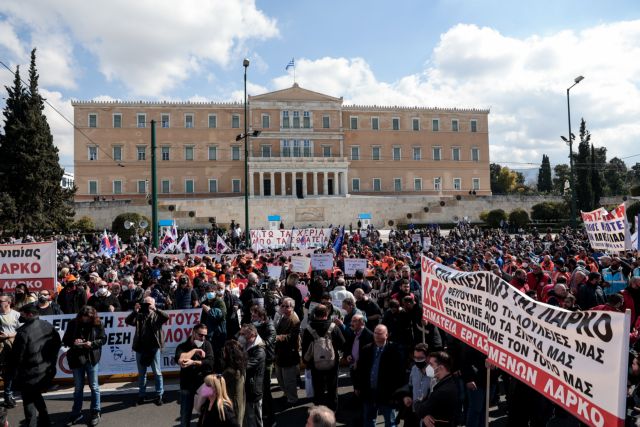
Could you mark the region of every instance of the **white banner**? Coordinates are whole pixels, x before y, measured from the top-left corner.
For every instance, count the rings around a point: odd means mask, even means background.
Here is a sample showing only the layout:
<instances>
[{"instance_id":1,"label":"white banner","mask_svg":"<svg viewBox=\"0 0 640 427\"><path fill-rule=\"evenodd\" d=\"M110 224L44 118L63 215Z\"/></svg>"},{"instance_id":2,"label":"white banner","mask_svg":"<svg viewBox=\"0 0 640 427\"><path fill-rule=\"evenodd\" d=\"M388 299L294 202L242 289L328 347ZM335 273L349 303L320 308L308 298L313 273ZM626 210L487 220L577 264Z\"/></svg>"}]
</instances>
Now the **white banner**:
<instances>
[{"instance_id":1,"label":"white banner","mask_svg":"<svg viewBox=\"0 0 640 427\"><path fill-rule=\"evenodd\" d=\"M106 343L102 348L102 354L100 362L100 375L137 374L136 354L132 348L135 328L125 324L125 319L131 312L115 312L113 313L99 313L104 326L107 337ZM169 320L163 327L163 332L166 344L162 350L161 367L163 372L180 371L174 360L175 350L178 345L190 337L193 326L199 322L201 309L188 309L186 310L168 310ZM51 322L63 338L69 320L76 318L75 314L68 315L41 316L41 319ZM56 378L69 378L73 376L67 362L66 353L68 348L62 347L59 354Z\"/></svg>"},{"instance_id":2,"label":"white banner","mask_svg":"<svg viewBox=\"0 0 640 427\"><path fill-rule=\"evenodd\" d=\"M367 259L360 259L344 258L344 266L345 272L344 270L345 275L349 276L353 276L357 270L361 270L364 274L367 268Z\"/></svg>"},{"instance_id":3,"label":"white banner","mask_svg":"<svg viewBox=\"0 0 640 427\"><path fill-rule=\"evenodd\" d=\"M602 207L596 210L589 212L581 212L581 214L590 243L593 249L609 251L621 252L631 247L629 229L626 216L626 209L624 203L610 212Z\"/></svg>"},{"instance_id":4,"label":"white banner","mask_svg":"<svg viewBox=\"0 0 640 427\"><path fill-rule=\"evenodd\" d=\"M422 240L422 246L423 250L429 250L431 247L431 238L429 237L424 237Z\"/></svg>"},{"instance_id":5,"label":"white banner","mask_svg":"<svg viewBox=\"0 0 640 427\"><path fill-rule=\"evenodd\" d=\"M333 263L334 259L332 253L321 253L317 254L311 254L311 264L312 270L333 270Z\"/></svg>"},{"instance_id":6,"label":"white banner","mask_svg":"<svg viewBox=\"0 0 640 427\"><path fill-rule=\"evenodd\" d=\"M291 271L293 272L308 273L310 268L311 262L311 258L303 256L291 256Z\"/></svg>"},{"instance_id":7,"label":"white banner","mask_svg":"<svg viewBox=\"0 0 640 427\"><path fill-rule=\"evenodd\" d=\"M268 272L268 276L272 278L280 279L282 271L282 266L280 265L274 265L268 264L270 265L267 265Z\"/></svg>"},{"instance_id":8,"label":"white banner","mask_svg":"<svg viewBox=\"0 0 640 427\"><path fill-rule=\"evenodd\" d=\"M251 246L259 245L264 249L285 248L290 248L325 247L329 242L331 235L331 228L308 228L304 229L282 230L251 230Z\"/></svg>"},{"instance_id":9,"label":"white banner","mask_svg":"<svg viewBox=\"0 0 640 427\"><path fill-rule=\"evenodd\" d=\"M584 311L572 312L533 300L490 272L460 272L441 265L423 256L421 262L423 294L424 320L433 324L487 355L489 362L531 387L553 402L561 406L590 426L624 426L628 357L628 334L631 315L605 311Z\"/></svg>"},{"instance_id":10,"label":"white banner","mask_svg":"<svg viewBox=\"0 0 640 427\"><path fill-rule=\"evenodd\" d=\"M31 291L38 292L45 289L55 293L57 266L57 246L56 241L50 242L0 245L0 286L3 292L13 292L18 283L24 282Z\"/></svg>"}]
</instances>

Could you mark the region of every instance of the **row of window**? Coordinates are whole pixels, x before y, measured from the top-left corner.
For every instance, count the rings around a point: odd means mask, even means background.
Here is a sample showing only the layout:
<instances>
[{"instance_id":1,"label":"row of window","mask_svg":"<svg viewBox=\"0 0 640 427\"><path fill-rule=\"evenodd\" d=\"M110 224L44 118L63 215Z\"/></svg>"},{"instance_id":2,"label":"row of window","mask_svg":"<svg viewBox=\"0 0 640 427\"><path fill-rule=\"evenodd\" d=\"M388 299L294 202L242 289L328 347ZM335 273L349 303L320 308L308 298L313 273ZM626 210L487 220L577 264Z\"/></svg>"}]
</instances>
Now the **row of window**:
<instances>
[{"instance_id":1,"label":"row of window","mask_svg":"<svg viewBox=\"0 0 640 427\"><path fill-rule=\"evenodd\" d=\"M195 115L192 113L185 113L183 119L184 128L195 128ZM136 113L136 128L147 128L147 117L146 113ZM112 116L112 124L113 128L122 128L123 124L122 113L114 113ZM88 113L88 128L98 128L98 113ZM171 123L170 114L166 113L162 113L159 125L163 128L169 128ZM218 126L217 114L208 114L208 128L217 128ZM232 114L231 119L231 128L240 128L240 114Z\"/></svg>"},{"instance_id":2,"label":"row of window","mask_svg":"<svg viewBox=\"0 0 640 427\"><path fill-rule=\"evenodd\" d=\"M280 151L281 157L312 157L314 152L312 140L282 140L280 144ZM187 145L184 149L184 160L189 161L195 160L195 146ZM143 162L147 157L147 146L136 146L136 159ZM371 153L371 160L383 160L382 146L373 146ZM113 146L113 161L123 161L123 146ZM171 148L167 146L160 146L161 161L169 161L171 157ZM451 150L451 161L462 161L462 149L454 146ZM241 160L241 146L235 145L230 147L231 151L231 160ZM93 161L98 160L98 146L88 146L88 160ZM261 157L266 158L272 157L272 145L261 145L260 150ZM392 147L391 156L392 160L397 161L402 160L402 147ZM208 146L208 160L218 160L218 146ZM351 160L362 160L360 146L351 146ZM432 147L432 160L437 161L443 160L442 153L442 147ZM480 149L472 146L470 153L470 161L480 162ZM422 160L422 147L412 147L412 160ZM322 157L332 157L332 146L322 146Z\"/></svg>"},{"instance_id":3,"label":"row of window","mask_svg":"<svg viewBox=\"0 0 640 427\"><path fill-rule=\"evenodd\" d=\"M358 116L350 116L350 129L355 130L360 129L360 121ZM378 117L370 117L370 130L380 130L380 122ZM411 130L416 131L422 130L421 126L421 122L419 118L413 118L411 121ZM437 132L441 130L440 119L435 118L431 120L431 130ZM450 131L455 132L460 132L460 124L458 119L451 119ZM392 120L391 130L401 130L400 118L394 117ZM470 132L477 132L478 128L477 120L471 119L469 125Z\"/></svg>"},{"instance_id":4,"label":"row of window","mask_svg":"<svg viewBox=\"0 0 640 427\"><path fill-rule=\"evenodd\" d=\"M112 191L114 195L123 194L123 181L115 179L112 183ZM163 179L160 183L160 192L166 194L172 193L171 181L167 179ZM190 194L195 192L195 183L193 179L184 179L184 193ZM137 180L137 194L148 194L148 181L144 180ZM99 195L98 181L94 180L88 180L88 190L90 195ZM218 193L218 179L208 179L208 193ZM409 190L403 187L401 178L393 178L393 191L398 192ZM375 192L382 192L382 178L373 178L371 190ZM361 180L358 178L352 178L351 189L353 193L362 191L361 186ZM231 188L233 193L240 193L241 189L241 179L231 179ZM461 178L453 178L452 183L452 189L460 192L463 188ZM423 191L423 184L422 178L414 178L413 187L413 191ZM438 191L442 190L442 180L439 176L433 179L433 190ZM480 190L480 178L472 178L472 190Z\"/></svg>"}]
</instances>

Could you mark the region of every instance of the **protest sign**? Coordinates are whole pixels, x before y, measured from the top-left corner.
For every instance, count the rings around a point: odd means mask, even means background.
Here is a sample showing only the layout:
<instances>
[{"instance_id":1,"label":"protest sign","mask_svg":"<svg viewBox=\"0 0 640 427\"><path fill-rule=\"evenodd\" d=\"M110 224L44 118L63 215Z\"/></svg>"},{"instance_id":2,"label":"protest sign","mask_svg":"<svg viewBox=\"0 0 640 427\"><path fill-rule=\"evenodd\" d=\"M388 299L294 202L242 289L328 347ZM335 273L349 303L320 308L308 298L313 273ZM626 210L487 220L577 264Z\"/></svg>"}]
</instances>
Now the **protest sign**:
<instances>
[{"instance_id":1,"label":"protest sign","mask_svg":"<svg viewBox=\"0 0 640 427\"><path fill-rule=\"evenodd\" d=\"M114 312L112 313L99 313L104 326L107 339L102 349L102 354L100 362L100 375L133 374L137 373L136 354L132 347L135 331L134 327L126 325L125 319L131 312ZM163 327L163 332L165 345L161 355L161 370L166 373L180 370L174 359L176 347L190 337L193 326L198 323L201 311L200 309L188 309L184 310L168 310L169 320ZM41 316L41 319L50 322L63 337L69 321L77 316L74 314L63 315ZM71 369L69 368L66 355L68 348L63 347L59 353L56 378L69 378L73 376Z\"/></svg>"},{"instance_id":2,"label":"protest sign","mask_svg":"<svg viewBox=\"0 0 640 427\"><path fill-rule=\"evenodd\" d=\"M423 294L424 319L487 355L487 361L534 389L551 401L561 406L590 426L619 426L624 425L628 347L629 314L600 311L584 311L572 312L535 301L490 272L463 272L451 269L423 256L421 262Z\"/></svg>"},{"instance_id":3,"label":"protest sign","mask_svg":"<svg viewBox=\"0 0 640 427\"><path fill-rule=\"evenodd\" d=\"M411 238L411 242L420 244L421 242L421 235L419 234L412 234Z\"/></svg>"},{"instance_id":4,"label":"protest sign","mask_svg":"<svg viewBox=\"0 0 640 427\"><path fill-rule=\"evenodd\" d=\"M0 245L0 284L3 292L13 292L18 283L25 283L30 291L37 292L45 289L55 293L57 265L57 246L56 241L51 242L27 243Z\"/></svg>"},{"instance_id":5,"label":"protest sign","mask_svg":"<svg viewBox=\"0 0 640 427\"><path fill-rule=\"evenodd\" d=\"M281 230L250 230L252 248L258 245L264 249L285 248L325 247L328 243L331 236L331 228L307 228L305 229Z\"/></svg>"},{"instance_id":6,"label":"protest sign","mask_svg":"<svg viewBox=\"0 0 640 427\"><path fill-rule=\"evenodd\" d=\"M623 203L609 213L602 207L590 212L581 212L582 219L592 248L598 250L621 252L631 247L629 229L627 221L625 205Z\"/></svg>"},{"instance_id":7,"label":"protest sign","mask_svg":"<svg viewBox=\"0 0 640 427\"><path fill-rule=\"evenodd\" d=\"M345 258L344 263L345 275L349 276L353 276L357 270L361 270L364 273L367 268L367 259L359 259Z\"/></svg>"},{"instance_id":8,"label":"protest sign","mask_svg":"<svg viewBox=\"0 0 640 427\"><path fill-rule=\"evenodd\" d=\"M312 270L331 270L333 267L333 253L321 253L319 254L311 254L311 264Z\"/></svg>"},{"instance_id":9,"label":"protest sign","mask_svg":"<svg viewBox=\"0 0 640 427\"><path fill-rule=\"evenodd\" d=\"M308 273L310 268L311 258L303 256L291 256L291 271L293 272Z\"/></svg>"},{"instance_id":10,"label":"protest sign","mask_svg":"<svg viewBox=\"0 0 640 427\"><path fill-rule=\"evenodd\" d=\"M429 237L424 237L422 240L422 249L425 250L429 250L431 247L431 238Z\"/></svg>"},{"instance_id":11,"label":"protest sign","mask_svg":"<svg viewBox=\"0 0 640 427\"><path fill-rule=\"evenodd\" d=\"M268 265L267 264L268 274L269 277L279 279L281 275L282 270L282 266L280 265L270 265L272 264Z\"/></svg>"}]
</instances>

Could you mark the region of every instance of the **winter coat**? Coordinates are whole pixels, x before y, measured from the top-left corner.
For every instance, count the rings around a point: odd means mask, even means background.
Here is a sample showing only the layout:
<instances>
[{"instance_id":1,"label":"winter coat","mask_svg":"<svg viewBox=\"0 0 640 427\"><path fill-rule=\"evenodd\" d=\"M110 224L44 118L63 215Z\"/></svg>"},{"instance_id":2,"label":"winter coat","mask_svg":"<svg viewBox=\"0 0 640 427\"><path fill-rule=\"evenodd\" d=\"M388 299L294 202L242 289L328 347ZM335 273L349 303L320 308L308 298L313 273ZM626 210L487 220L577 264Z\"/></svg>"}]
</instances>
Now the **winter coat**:
<instances>
[{"instance_id":1,"label":"winter coat","mask_svg":"<svg viewBox=\"0 0 640 427\"><path fill-rule=\"evenodd\" d=\"M15 372L14 385L16 389L28 387L34 387L40 389L46 389L50 384L56 373L58 354L61 347L61 340L59 334L49 322L36 318L27 321L17 330L9 360L9 372Z\"/></svg>"},{"instance_id":2,"label":"winter coat","mask_svg":"<svg viewBox=\"0 0 640 427\"><path fill-rule=\"evenodd\" d=\"M151 353L158 349L164 348L164 340L162 332L162 326L169 320L169 316L163 311L157 309L146 314L133 311L126 317L125 323L136 328L132 347L134 351L142 353Z\"/></svg>"},{"instance_id":3,"label":"winter coat","mask_svg":"<svg viewBox=\"0 0 640 427\"><path fill-rule=\"evenodd\" d=\"M257 331L264 343L265 355L265 365L271 365L275 358L275 352L276 330L273 324L273 320L267 319L267 321L261 323L256 327Z\"/></svg>"},{"instance_id":4,"label":"winter coat","mask_svg":"<svg viewBox=\"0 0 640 427\"><path fill-rule=\"evenodd\" d=\"M263 386L265 363L265 354L264 345L260 337L258 335L255 342L247 351L247 364L245 386L246 400L249 402L255 402L263 398Z\"/></svg>"},{"instance_id":5,"label":"winter coat","mask_svg":"<svg viewBox=\"0 0 640 427\"><path fill-rule=\"evenodd\" d=\"M276 336L281 335L286 335L285 339L280 341L276 339L275 348L275 362L278 367L289 367L298 365L300 361L300 320L295 312L289 317L281 317L276 326Z\"/></svg>"},{"instance_id":6,"label":"winter coat","mask_svg":"<svg viewBox=\"0 0 640 427\"><path fill-rule=\"evenodd\" d=\"M65 347L69 347L67 354L67 360L71 369L79 368L84 366L88 363L93 366L100 362L102 347L107 342L107 338L102 322L98 325L83 325L76 319L71 319L68 324L62 341ZM91 343L91 348L78 347L73 344L76 339L82 339Z\"/></svg>"}]
</instances>

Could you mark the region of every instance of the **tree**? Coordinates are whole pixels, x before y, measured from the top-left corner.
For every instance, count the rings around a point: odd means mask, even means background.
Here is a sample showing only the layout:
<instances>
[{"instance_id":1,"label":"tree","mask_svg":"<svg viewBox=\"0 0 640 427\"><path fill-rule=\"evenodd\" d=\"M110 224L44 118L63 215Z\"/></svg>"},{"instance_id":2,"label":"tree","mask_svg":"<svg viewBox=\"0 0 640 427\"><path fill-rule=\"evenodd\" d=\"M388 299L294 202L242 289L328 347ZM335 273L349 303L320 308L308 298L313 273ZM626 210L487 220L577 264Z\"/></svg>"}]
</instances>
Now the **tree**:
<instances>
[{"instance_id":1,"label":"tree","mask_svg":"<svg viewBox=\"0 0 640 427\"><path fill-rule=\"evenodd\" d=\"M486 222L489 227L494 228L500 227L502 221L507 221L507 216L504 210L500 209L496 209L488 212Z\"/></svg>"},{"instance_id":2,"label":"tree","mask_svg":"<svg viewBox=\"0 0 640 427\"><path fill-rule=\"evenodd\" d=\"M539 192L545 193L549 193L553 190L551 168L549 158L546 154L543 154L542 162L539 169L538 178L537 188Z\"/></svg>"},{"instance_id":3,"label":"tree","mask_svg":"<svg viewBox=\"0 0 640 427\"><path fill-rule=\"evenodd\" d=\"M627 194L628 188L626 184L627 168L625 164L621 159L615 157L610 160L604 173L604 177L608 190L608 196L615 196Z\"/></svg>"},{"instance_id":4,"label":"tree","mask_svg":"<svg viewBox=\"0 0 640 427\"><path fill-rule=\"evenodd\" d=\"M575 192L577 200L577 208L583 211L591 211L594 209L593 202L594 199L591 181L591 165L590 156L591 152L590 145L590 134L586 127L586 122L582 118L580 128L580 142L578 146L578 151L574 161L575 175ZM576 211L576 215L580 214Z\"/></svg>"},{"instance_id":5,"label":"tree","mask_svg":"<svg viewBox=\"0 0 640 427\"><path fill-rule=\"evenodd\" d=\"M565 203L547 202L543 202L532 206L531 213L531 218L535 220L552 221L556 221L567 218L569 211L567 206Z\"/></svg>"},{"instance_id":6,"label":"tree","mask_svg":"<svg viewBox=\"0 0 640 427\"><path fill-rule=\"evenodd\" d=\"M491 191L495 194L506 194L514 191L516 184L524 184L524 177L522 173L512 171L507 167L502 167L501 165L492 163L490 166L490 171Z\"/></svg>"},{"instance_id":7,"label":"tree","mask_svg":"<svg viewBox=\"0 0 640 427\"><path fill-rule=\"evenodd\" d=\"M528 212L520 208L518 208L509 213L509 223L513 226L520 228L521 227L525 227L529 224L530 220Z\"/></svg>"},{"instance_id":8,"label":"tree","mask_svg":"<svg viewBox=\"0 0 640 427\"><path fill-rule=\"evenodd\" d=\"M39 93L35 49L31 53L31 62L29 72L29 86L28 91L23 87L18 68L15 73L13 87L7 88L8 96L6 105L3 112L5 119L4 134L0 134L0 192L10 204L12 208L2 212L1 222L5 230L24 233L38 231L68 229L73 215L72 200L75 191L63 189L60 184L64 171L59 164L58 150L53 143L53 137L44 113L44 100Z\"/></svg>"},{"instance_id":9,"label":"tree","mask_svg":"<svg viewBox=\"0 0 640 427\"><path fill-rule=\"evenodd\" d=\"M604 195L603 174L603 170L606 164L606 147L595 148L592 144L591 149L591 180L593 195L593 202L592 207L597 208L600 204L600 198Z\"/></svg>"},{"instance_id":10,"label":"tree","mask_svg":"<svg viewBox=\"0 0 640 427\"><path fill-rule=\"evenodd\" d=\"M554 167L553 190L554 194L563 195L565 187L570 181L569 179L570 171L569 165L565 164L559 164Z\"/></svg>"}]
</instances>

